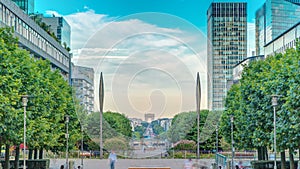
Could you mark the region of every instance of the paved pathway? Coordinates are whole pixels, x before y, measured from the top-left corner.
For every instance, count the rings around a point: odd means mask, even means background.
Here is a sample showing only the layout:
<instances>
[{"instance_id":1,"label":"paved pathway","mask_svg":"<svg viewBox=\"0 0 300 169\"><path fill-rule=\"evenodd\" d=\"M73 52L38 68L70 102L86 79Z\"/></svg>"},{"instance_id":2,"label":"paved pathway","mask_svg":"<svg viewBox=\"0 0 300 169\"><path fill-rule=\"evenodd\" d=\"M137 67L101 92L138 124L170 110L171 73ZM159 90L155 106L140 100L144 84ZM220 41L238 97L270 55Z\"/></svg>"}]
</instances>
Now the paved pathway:
<instances>
[{"instance_id":1,"label":"paved pathway","mask_svg":"<svg viewBox=\"0 0 300 169\"><path fill-rule=\"evenodd\" d=\"M116 169L128 169L128 167L147 167L145 166L155 167L159 166L160 167L171 167L171 169L182 169L183 167L184 159L119 159L116 163ZM109 169L108 160L106 159L101 160L99 159L84 159L84 169ZM50 164L50 169L59 169L59 166L65 163L65 159L51 159ZM213 159L207 159L205 160L203 159L199 160L199 163L206 166L210 168L211 164L213 161ZM75 166L77 166L81 164L81 159L70 159L70 161L75 161ZM192 160L196 163L195 159Z\"/></svg>"}]
</instances>

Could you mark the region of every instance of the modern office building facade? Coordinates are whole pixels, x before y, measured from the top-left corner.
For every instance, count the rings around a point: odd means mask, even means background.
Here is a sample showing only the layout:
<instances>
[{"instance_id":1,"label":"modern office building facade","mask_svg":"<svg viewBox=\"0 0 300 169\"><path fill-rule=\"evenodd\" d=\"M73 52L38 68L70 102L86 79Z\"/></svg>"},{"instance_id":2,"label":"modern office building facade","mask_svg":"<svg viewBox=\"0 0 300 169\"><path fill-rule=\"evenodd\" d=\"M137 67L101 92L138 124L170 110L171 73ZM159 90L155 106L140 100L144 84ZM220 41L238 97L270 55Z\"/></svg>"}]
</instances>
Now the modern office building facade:
<instances>
[{"instance_id":1,"label":"modern office building facade","mask_svg":"<svg viewBox=\"0 0 300 169\"><path fill-rule=\"evenodd\" d=\"M86 111L88 114L93 112L94 110L94 72L93 68L84 67L82 66L78 66L72 65L72 85L74 88L76 92L76 96L81 106L83 106Z\"/></svg>"},{"instance_id":2,"label":"modern office building facade","mask_svg":"<svg viewBox=\"0 0 300 169\"><path fill-rule=\"evenodd\" d=\"M299 22L300 18L300 8L298 0L266 0L262 7L257 10L256 13L256 55L264 55L264 46L294 25Z\"/></svg>"},{"instance_id":3,"label":"modern office building facade","mask_svg":"<svg viewBox=\"0 0 300 169\"><path fill-rule=\"evenodd\" d=\"M274 39L265 45L264 48L265 53L264 53L266 57L273 55L276 53L282 53L286 51L287 49L291 48L295 48L296 46L297 39L299 39L300 37L300 22L299 22L293 26Z\"/></svg>"},{"instance_id":4,"label":"modern office building facade","mask_svg":"<svg viewBox=\"0 0 300 169\"><path fill-rule=\"evenodd\" d=\"M41 28L11 0L0 0L0 27L12 27L14 30L14 35L18 38L19 42L19 47L20 47L29 51L31 55L37 58L45 59L49 60L51 64L53 69L58 69L66 80L69 80L70 56L69 52L64 48L46 32Z\"/></svg>"},{"instance_id":5,"label":"modern office building facade","mask_svg":"<svg viewBox=\"0 0 300 169\"><path fill-rule=\"evenodd\" d=\"M54 17L42 17L42 22L44 22L48 25L50 26L50 31L53 32L58 39L64 47L64 42L67 48L71 46L70 42L71 34L71 30L70 26L67 22L63 17L58 17L52 16Z\"/></svg>"},{"instance_id":6,"label":"modern office building facade","mask_svg":"<svg viewBox=\"0 0 300 169\"><path fill-rule=\"evenodd\" d=\"M227 81L232 79L232 69L234 65L235 65L247 57L247 3L237 3L223 2L221 3L212 3L207 12L207 32L208 40L207 44L208 46L207 50L208 84L208 106L209 110L224 110L224 99L226 95L227 89Z\"/></svg>"},{"instance_id":7,"label":"modern office building facade","mask_svg":"<svg viewBox=\"0 0 300 169\"><path fill-rule=\"evenodd\" d=\"M26 14L30 15L28 14L33 14L34 12L34 0L11 0L17 4L17 6L19 6Z\"/></svg>"}]
</instances>

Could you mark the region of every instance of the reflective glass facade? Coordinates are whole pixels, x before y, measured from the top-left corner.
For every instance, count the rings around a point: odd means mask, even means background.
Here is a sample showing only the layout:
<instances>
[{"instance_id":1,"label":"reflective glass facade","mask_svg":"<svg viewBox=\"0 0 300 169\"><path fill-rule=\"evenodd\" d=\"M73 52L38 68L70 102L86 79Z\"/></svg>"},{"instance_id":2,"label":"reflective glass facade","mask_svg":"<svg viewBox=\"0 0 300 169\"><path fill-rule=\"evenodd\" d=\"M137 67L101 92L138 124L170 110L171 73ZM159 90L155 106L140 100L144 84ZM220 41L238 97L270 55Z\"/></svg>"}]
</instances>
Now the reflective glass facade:
<instances>
[{"instance_id":1,"label":"reflective glass facade","mask_svg":"<svg viewBox=\"0 0 300 169\"><path fill-rule=\"evenodd\" d=\"M46 17L42 18L43 23L44 22L48 25L50 25L50 31L53 32L61 43L61 44L66 43L67 47L69 47L71 46L70 42L71 30L70 26L63 17Z\"/></svg>"},{"instance_id":2,"label":"reflective glass facade","mask_svg":"<svg viewBox=\"0 0 300 169\"><path fill-rule=\"evenodd\" d=\"M297 23L300 19L300 6L298 5L296 0L267 0L263 6L259 9L257 10L256 15L256 54L259 55L263 55L264 53L264 45L265 45L271 41Z\"/></svg>"},{"instance_id":3,"label":"reflective glass facade","mask_svg":"<svg viewBox=\"0 0 300 169\"><path fill-rule=\"evenodd\" d=\"M13 1L27 14L33 14L34 12L34 0L11 0Z\"/></svg>"},{"instance_id":4,"label":"reflective glass facade","mask_svg":"<svg viewBox=\"0 0 300 169\"><path fill-rule=\"evenodd\" d=\"M235 65L244 59L247 55L247 3L227 3L212 3L210 7L207 12L207 20L208 51L207 66L208 64L208 108L211 110L224 110L224 99L226 95L227 89L227 81L232 80L232 70Z\"/></svg>"}]
</instances>

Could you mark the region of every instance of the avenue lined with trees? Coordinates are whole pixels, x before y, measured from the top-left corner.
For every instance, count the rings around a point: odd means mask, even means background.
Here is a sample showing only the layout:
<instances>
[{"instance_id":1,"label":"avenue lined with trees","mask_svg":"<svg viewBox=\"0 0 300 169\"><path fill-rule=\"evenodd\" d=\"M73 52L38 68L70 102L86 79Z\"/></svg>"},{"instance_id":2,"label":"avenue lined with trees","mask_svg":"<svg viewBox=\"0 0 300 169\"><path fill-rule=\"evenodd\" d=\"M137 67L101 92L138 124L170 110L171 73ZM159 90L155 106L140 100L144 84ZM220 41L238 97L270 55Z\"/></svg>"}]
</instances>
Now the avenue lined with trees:
<instances>
[{"instance_id":1,"label":"avenue lined with trees","mask_svg":"<svg viewBox=\"0 0 300 169\"><path fill-rule=\"evenodd\" d=\"M52 70L48 61L31 57L28 51L18 48L18 42L10 28L0 28L0 138L0 147L5 146L5 169L9 169L9 153L10 147L15 146L15 157L14 168L19 168L20 146L23 142L23 116L22 95L29 95L27 109L27 133L28 159L42 159L44 150L57 153L66 151L66 116L70 117L69 124L68 150L78 150L80 146L84 146L84 150L99 150L100 117L98 112L87 114L78 103L73 95L73 89L57 70ZM295 49L289 49L283 54L276 54L265 59L252 62L245 66L240 82L233 85L227 94L225 102L225 110L222 115L219 125L221 134L217 137L215 132L211 132L205 141L200 143L200 150L205 151L216 150L216 141L221 149L228 150L231 139L231 130L230 117L234 116L234 146L241 150L257 150L259 160L269 160L268 150L274 150L273 117L273 107L271 101L272 95L277 94L279 98L276 115L277 129L277 148L281 155L281 168L285 168L286 151L287 149L291 169L295 169L294 160L295 152L300 149L300 73L300 48L299 43ZM144 133L149 123L144 123L133 132L128 118L123 114L115 112L104 112L103 129L104 147L108 150L114 149L123 150L131 149L129 143L132 138L142 139ZM197 112L183 112L174 116L170 129L164 134L163 128L155 122L151 123L156 136L162 139L167 139L170 143L174 143L174 149L195 151L197 140ZM214 113L204 109L200 113L200 131L204 130L204 125L209 114ZM79 144L82 134L84 135L84 145Z\"/></svg>"}]
</instances>

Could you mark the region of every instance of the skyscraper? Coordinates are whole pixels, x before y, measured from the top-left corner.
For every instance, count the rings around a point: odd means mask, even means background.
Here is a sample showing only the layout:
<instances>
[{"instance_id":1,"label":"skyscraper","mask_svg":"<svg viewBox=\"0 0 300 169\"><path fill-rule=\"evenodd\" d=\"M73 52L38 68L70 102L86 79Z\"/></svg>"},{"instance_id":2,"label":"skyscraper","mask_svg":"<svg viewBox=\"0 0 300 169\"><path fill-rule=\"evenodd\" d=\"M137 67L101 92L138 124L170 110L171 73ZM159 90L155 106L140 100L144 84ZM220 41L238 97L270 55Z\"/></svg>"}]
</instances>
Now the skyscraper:
<instances>
[{"instance_id":1,"label":"skyscraper","mask_svg":"<svg viewBox=\"0 0 300 169\"><path fill-rule=\"evenodd\" d=\"M227 81L232 79L232 70L233 66L243 60L247 55L247 3L241 3L221 2L219 3L212 3L207 12L207 22L208 49L207 53L208 57L207 59L208 75L208 108L211 110L224 110L224 99L226 95L227 89Z\"/></svg>"},{"instance_id":2,"label":"skyscraper","mask_svg":"<svg viewBox=\"0 0 300 169\"><path fill-rule=\"evenodd\" d=\"M256 55L264 55L264 46L271 41L288 29L300 21L300 8L299 4L300 4L299 0L266 0L262 7L256 11Z\"/></svg>"},{"instance_id":3,"label":"skyscraper","mask_svg":"<svg viewBox=\"0 0 300 169\"><path fill-rule=\"evenodd\" d=\"M71 30L70 26L67 22L63 17L58 17L52 16L54 17L42 17L42 21L46 23L46 24L50 26L50 31L54 33L55 35L61 43L63 46L65 43L66 47L70 47L71 43L70 45Z\"/></svg>"},{"instance_id":4,"label":"skyscraper","mask_svg":"<svg viewBox=\"0 0 300 169\"><path fill-rule=\"evenodd\" d=\"M11 0L14 2L27 14L33 14L34 12L34 0Z\"/></svg>"}]
</instances>

